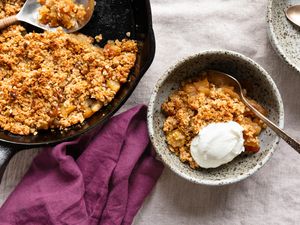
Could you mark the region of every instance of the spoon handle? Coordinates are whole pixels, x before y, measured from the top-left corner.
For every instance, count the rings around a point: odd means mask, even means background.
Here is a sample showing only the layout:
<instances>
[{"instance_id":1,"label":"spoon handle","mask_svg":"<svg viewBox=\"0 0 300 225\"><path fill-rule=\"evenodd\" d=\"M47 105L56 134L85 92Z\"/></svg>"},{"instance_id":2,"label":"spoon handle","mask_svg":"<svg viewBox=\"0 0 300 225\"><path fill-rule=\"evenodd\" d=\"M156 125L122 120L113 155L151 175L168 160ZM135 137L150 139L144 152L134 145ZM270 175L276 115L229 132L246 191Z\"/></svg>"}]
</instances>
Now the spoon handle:
<instances>
[{"instance_id":1,"label":"spoon handle","mask_svg":"<svg viewBox=\"0 0 300 225\"><path fill-rule=\"evenodd\" d=\"M0 30L9 26L13 24L19 20L17 19L16 15L8 17L7 17L0 20Z\"/></svg>"},{"instance_id":2,"label":"spoon handle","mask_svg":"<svg viewBox=\"0 0 300 225\"><path fill-rule=\"evenodd\" d=\"M291 137L285 132L276 125L262 114L256 109L242 96L242 99L245 104L268 126L280 137L293 148L299 153L300 153L300 143L293 138Z\"/></svg>"}]
</instances>

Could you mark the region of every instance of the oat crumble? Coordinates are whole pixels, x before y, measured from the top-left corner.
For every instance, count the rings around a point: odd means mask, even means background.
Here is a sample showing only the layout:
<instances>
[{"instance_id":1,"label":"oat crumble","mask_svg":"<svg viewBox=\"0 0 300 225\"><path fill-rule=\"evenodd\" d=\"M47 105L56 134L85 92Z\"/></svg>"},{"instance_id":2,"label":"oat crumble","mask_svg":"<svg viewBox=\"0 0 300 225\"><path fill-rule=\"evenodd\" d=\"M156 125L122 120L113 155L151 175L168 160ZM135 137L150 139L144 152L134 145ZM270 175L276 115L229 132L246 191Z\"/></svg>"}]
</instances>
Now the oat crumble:
<instances>
[{"instance_id":1,"label":"oat crumble","mask_svg":"<svg viewBox=\"0 0 300 225\"><path fill-rule=\"evenodd\" d=\"M0 3L0 19L4 18L5 17L15 15L19 12L26 0L1 0Z\"/></svg>"},{"instance_id":2,"label":"oat crumble","mask_svg":"<svg viewBox=\"0 0 300 225\"><path fill-rule=\"evenodd\" d=\"M238 94L234 92L233 87L223 86L225 87L217 87L205 78L205 72L194 80L190 80L183 83L179 90L169 96L169 98L162 106L162 110L167 117L164 123L163 130L166 136L166 140L170 151L175 153L179 157L181 161L189 164L191 168L195 169L199 167L190 154L190 147L192 139L199 133L202 128L211 123L234 121L240 124L244 129L244 144L246 152L257 152L259 149L259 141L258 136L263 128L265 128L265 124L250 111L242 102ZM266 114L266 110L255 101L248 98L252 105L260 111L261 113Z\"/></svg>"},{"instance_id":3,"label":"oat crumble","mask_svg":"<svg viewBox=\"0 0 300 225\"><path fill-rule=\"evenodd\" d=\"M39 10L39 22L45 25L47 25L47 24L51 27L56 27L61 26L67 29L75 28L84 21L86 15L86 11L84 6L80 4L76 4L73 0L38 0L42 7Z\"/></svg>"},{"instance_id":4,"label":"oat crumble","mask_svg":"<svg viewBox=\"0 0 300 225\"><path fill-rule=\"evenodd\" d=\"M57 32L27 33L21 25L14 25L3 31L0 36L0 127L15 134L28 135L36 132L41 129L58 128L62 129L83 121L112 100L122 84L126 82L131 68L135 65L137 47L136 42L131 40L113 41L108 42L103 49L92 45L94 39L80 34L65 34L61 28Z\"/></svg>"}]
</instances>

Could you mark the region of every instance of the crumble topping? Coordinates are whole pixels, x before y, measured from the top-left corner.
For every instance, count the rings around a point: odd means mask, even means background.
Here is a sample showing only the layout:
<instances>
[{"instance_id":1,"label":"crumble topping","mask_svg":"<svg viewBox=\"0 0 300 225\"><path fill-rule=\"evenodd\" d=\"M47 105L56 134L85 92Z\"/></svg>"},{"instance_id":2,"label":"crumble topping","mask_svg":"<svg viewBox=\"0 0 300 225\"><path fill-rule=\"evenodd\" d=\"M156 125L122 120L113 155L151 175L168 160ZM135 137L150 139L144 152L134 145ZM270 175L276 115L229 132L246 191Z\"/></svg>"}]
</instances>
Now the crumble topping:
<instances>
[{"instance_id":1,"label":"crumble topping","mask_svg":"<svg viewBox=\"0 0 300 225\"><path fill-rule=\"evenodd\" d=\"M47 24L51 27L56 27L61 26L67 29L75 28L84 21L86 15L86 11L84 6L81 4L77 4L72 0L38 0L38 1L42 6L39 10L39 22L45 25L47 25Z\"/></svg>"},{"instance_id":2,"label":"crumble topping","mask_svg":"<svg viewBox=\"0 0 300 225\"><path fill-rule=\"evenodd\" d=\"M6 1L1 0L0 3L0 19L1 19L8 16L16 15L21 9L26 0L4 0Z\"/></svg>"},{"instance_id":3,"label":"crumble topping","mask_svg":"<svg viewBox=\"0 0 300 225\"><path fill-rule=\"evenodd\" d=\"M244 128L243 135L245 140L244 145L247 152L255 152L259 151L259 141L258 137L262 130L266 125L249 110L240 99L239 95L235 93L233 87L223 86L225 87L217 87L206 79L204 73L194 80L187 80L177 91L170 95L168 100L162 104L162 110L167 117L164 123L163 130L166 136L166 140L170 151L175 153L179 157L181 161L189 164L191 168L195 169L199 167L192 157L190 151L191 140L199 133L201 129L211 123L234 121L238 123ZM266 110L255 101L249 98L250 103L263 114L266 114Z\"/></svg>"},{"instance_id":4,"label":"crumble topping","mask_svg":"<svg viewBox=\"0 0 300 225\"><path fill-rule=\"evenodd\" d=\"M15 134L28 135L36 132L41 129L58 128L62 129L83 121L112 100L122 84L126 82L131 69L135 64L137 48L136 42L131 40L110 41L102 48L93 45L94 39L81 34L65 34L61 28L55 32L29 33L20 25L14 25L3 31L0 36L0 127Z\"/></svg>"},{"instance_id":5,"label":"crumble topping","mask_svg":"<svg viewBox=\"0 0 300 225\"><path fill-rule=\"evenodd\" d=\"M64 129L74 124L82 122L111 101L119 90L122 84L126 82L131 69L135 63L137 51L137 44L134 40L110 41L102 48L93 45L94 39L82 34L65 34L61 28L54 32L34 33L27 33L24 27L20 25L13 25L0 32L0 128L21 135L37 134L38 130L55 128ZM0 18L17 14L26 0L7 0L0 2Z\"/></svg>"}]
</instances>

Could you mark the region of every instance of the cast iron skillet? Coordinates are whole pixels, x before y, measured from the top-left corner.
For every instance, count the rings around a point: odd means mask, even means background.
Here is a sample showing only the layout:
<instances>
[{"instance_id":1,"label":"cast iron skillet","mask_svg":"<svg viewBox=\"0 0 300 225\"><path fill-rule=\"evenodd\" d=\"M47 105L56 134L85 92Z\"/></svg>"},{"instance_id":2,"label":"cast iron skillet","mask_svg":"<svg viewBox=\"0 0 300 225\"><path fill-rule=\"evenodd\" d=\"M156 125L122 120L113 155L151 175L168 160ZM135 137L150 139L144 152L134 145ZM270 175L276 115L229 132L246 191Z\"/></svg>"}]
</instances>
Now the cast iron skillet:
<instances>
[{"instance_id":1,"label":"cast iron skillet","mask_svg":"<svg viewBox=\"0 0 300 225\"><path fill-rule=\"evenodd\" d=\"M121 39L125 37L127 32L130 32L130 38L138 40L139 46L139 51L136 64L129 77L129 81L123 85L112 102L88 119L83 124L73 126L65 132L57 131L44 131L34 136L22 136L14 135L6 131L0 130L0 181L2 177L6 166L13 155L20 150L48 145L52 145L73 139L93 129L98 128L122 106L131 94L144 74L151 64L153 60L155 52L155 40L152 25L151 10L149 0L97 0L94 14L91 20L80 32L91 36L102 34L104 39L102 45L109 39ZM32 30L32 27L28 27L28 30Z\"/></svg>"}]
</instances>

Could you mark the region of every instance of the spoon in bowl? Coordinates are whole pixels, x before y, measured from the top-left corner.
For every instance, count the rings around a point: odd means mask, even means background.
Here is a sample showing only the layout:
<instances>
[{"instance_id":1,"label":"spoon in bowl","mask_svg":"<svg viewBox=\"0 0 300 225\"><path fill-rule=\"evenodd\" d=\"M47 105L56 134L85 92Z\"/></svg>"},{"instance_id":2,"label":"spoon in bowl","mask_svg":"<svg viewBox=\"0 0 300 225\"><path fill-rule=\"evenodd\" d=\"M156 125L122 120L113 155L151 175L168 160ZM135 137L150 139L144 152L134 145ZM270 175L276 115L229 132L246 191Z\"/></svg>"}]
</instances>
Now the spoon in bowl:
<instances>
[{"instance_id":1,"label":"spoon in bowl","mask_svg":"<svg viewBox=\"0 0 300 225\"><path fill-rule=\"evenodd\" d=\"M56 30L56 27L49 27L51 26L41 24L38 19L39 17L39 8L41 7L40 2L39 4L37 0L27 0L18 14L8 17L4 18L0 20L0 30L9 26L19 21L25 22L37 27L41 28L41 29L53 31ZM66 33L70 33L75 32L82 28L88 23L92 16L94 9L95 1L93 0L78 0L74 1L78 4L82 4L85 7L86 13L85 17L83 22L79 24L75 27L70 29L63 28Z\"/></svg>"},{"instance_id":2,"label":"spoon in bowl","mask_svg":"<svg viewBox=\"0 0 300 225\"><path fill-rule=\"evenodd\" d=\"M250 104L243 94L242 87L238 80L233 77L230 75L219 71L211 70L207 70L207 77L208 81L216 85L217 86L232 86L236 92L240 97L243 103L253 112L269 127L280 137L285 141L299 153L300 153L300 143L291 137L285 132L261 113L254 107Z\"/></svg>"},{"instance_id":3,"label":"spoon in bowl","mask_svg":"<svg viewBox=\"0 0 300 225\"><path fill-rule=\"evenodd\" d=\"M300 26L300 5L294 5L290 7L285 11L285 14L288 19L289 20L293 23L298 26Z\"/></svg>"}]
</instances>

